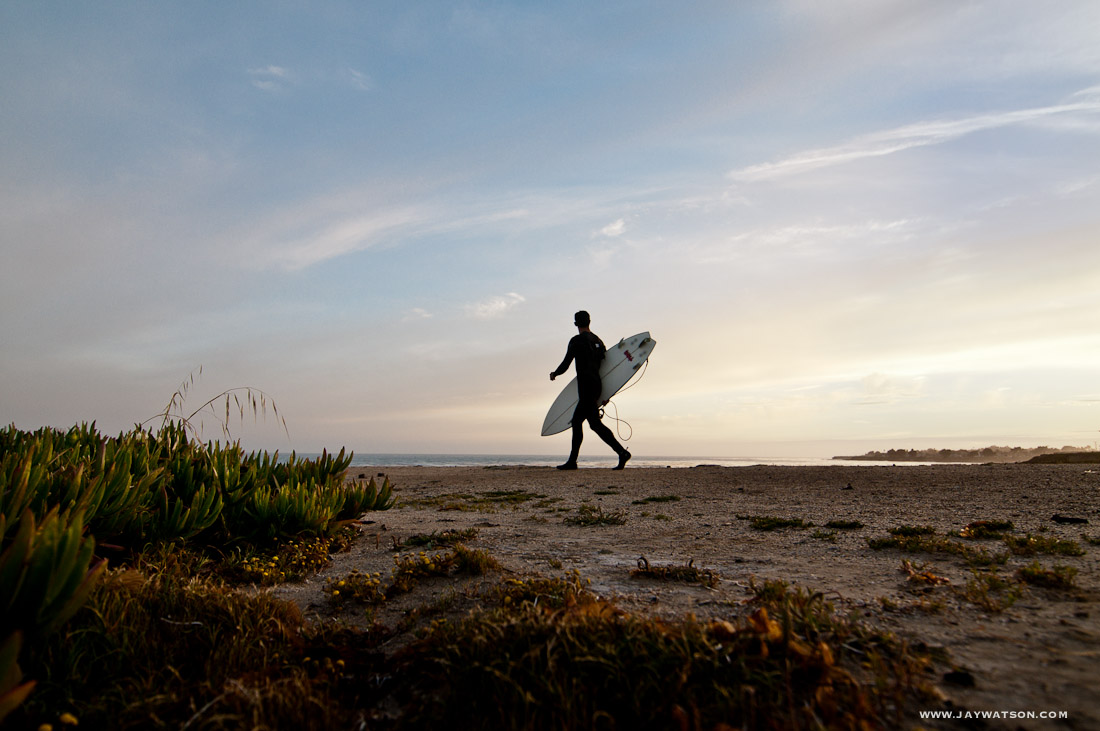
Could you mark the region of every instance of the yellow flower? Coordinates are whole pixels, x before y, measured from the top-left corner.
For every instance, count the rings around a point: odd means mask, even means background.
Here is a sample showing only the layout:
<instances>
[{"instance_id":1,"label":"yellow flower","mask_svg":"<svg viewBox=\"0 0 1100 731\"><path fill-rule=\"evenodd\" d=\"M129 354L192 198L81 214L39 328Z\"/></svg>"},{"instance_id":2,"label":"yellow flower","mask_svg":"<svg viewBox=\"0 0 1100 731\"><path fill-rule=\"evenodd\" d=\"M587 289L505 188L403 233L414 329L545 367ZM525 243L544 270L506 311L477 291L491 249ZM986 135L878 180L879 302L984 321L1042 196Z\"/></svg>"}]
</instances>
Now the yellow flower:
<instances>
[{"instance_id":1,"label":"yellow flower","mask_svg":"<svg viewBox=\"0 0 1100 731\"><path fill-rule=\"evenodd\" d=\"M340 594L339 590L335 590L334 589L333 594L334 597L339 595Z\"/></svg>"},{"instance_id":2,"label":"yellow flower","mask_svg":"<svg viewBox=\"0 0 1100 731\"><path fill-rule=\"evenodd\" d=\"M53 726L48 723L43 723L38 727L38 731L53 731Z\"/></svg>"},{"instance_id":3,"label":"yellow flower","mask_svg":"<svg viewBox=\"0 0 1100 731\"><path fill-rule=\"evenodd\" d=\"M73 714L65 712L61 714L59 718L60 722L67 725L78 725L78 720Z\"/></svg>"}]
</instances>

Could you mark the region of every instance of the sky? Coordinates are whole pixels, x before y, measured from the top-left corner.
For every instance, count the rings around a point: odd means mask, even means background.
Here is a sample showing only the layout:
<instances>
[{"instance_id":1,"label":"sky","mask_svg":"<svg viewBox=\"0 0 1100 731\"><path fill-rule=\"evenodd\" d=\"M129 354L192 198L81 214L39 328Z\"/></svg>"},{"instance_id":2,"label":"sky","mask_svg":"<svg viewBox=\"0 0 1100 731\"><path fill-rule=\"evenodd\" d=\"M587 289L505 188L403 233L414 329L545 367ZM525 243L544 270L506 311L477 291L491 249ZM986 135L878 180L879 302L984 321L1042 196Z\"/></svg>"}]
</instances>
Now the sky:
<instances>
[{"instance_id":1,"label":"sky","mask_svg":"<svg viewBox=\"0 0 1100 731\"><path fill-rule=\"evenodd\" d=\"M547 378L564 356L576 309L592 313L592 329L608 343L648 330L657 344L644 375L609 409L634 455L821 457L892 448L1094 445L1100 438L1100 8L1094 0L874 0L735 2L58 2L0 3L0 422L26 429L90 422L113 434L156 416L185 383L184 416L229 389L248 387L280 416L231 413L230 434L252 450L565 454L569 436L540 437L542 418L564 382ZM223 438L217 418L201 423L206 438ZM611 453L590 435L581 454Z\"/></svg>"}]
</instances>

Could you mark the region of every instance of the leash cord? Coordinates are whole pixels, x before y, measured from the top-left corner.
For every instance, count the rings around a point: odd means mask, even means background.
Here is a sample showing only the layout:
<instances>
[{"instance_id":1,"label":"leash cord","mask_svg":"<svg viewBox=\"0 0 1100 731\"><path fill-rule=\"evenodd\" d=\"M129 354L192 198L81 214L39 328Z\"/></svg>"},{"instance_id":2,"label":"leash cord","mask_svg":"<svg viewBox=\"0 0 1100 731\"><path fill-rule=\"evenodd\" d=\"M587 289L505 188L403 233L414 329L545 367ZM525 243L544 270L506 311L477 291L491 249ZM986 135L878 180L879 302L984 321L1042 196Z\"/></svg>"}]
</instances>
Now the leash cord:
<instances>
[{"instance_id":1,"label":"leash cord","mask_svg":"<svg viewBox=\"0 0 1100 731\"><path fill-rule=\"evenodd\" d=\"M616 424L615 432L621 441L629 441L632 436L632 427L626 420L619 418L617 406L613 401L609 400L603 409L601 408L600 413L601 419L605 414L606 406L610 406L614 407L615 414L611 418ZM617 393L621 393L635 386L642 378L648 366L648 358L643 365L642 370L624 387ZM628 430L628 434L624 437L621 430L621 425L625 425Z\"/></svg>"},{"instance_id":2,"label":"leash cord","mask_svg":"<svg viewBox=\"0 0 1100 731\"><path fill-rule=\"evenodd\" d=\"M630 440L632 436L632 428L630 424L623 419L620 419L618 415L617 405L612 401L608 401L607 405L600 411L601 418L605 415L606 406L610 406L614 407L615 415L610 417L616 424L615 430L617 435L621 441L626 442ZM625 425L628 430L628 434L624 437L621 430L621 425Z\"/></svg>"}]
</instances>

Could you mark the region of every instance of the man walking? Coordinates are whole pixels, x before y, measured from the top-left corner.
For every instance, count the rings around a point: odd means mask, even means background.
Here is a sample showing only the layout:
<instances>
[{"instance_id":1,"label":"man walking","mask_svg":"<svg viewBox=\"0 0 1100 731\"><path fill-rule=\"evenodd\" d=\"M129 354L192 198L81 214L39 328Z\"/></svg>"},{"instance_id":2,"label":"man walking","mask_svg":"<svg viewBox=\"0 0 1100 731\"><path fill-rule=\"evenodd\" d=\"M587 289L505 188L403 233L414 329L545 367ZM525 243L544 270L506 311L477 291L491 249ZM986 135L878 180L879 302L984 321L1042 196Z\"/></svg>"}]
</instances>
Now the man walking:
<instances>
[{"instance_id":1,"label":"man walking","mask_svg":"<svg viewBox=\"0 0 1100 731\"><path fill-rule=\"evenodd\" d=\"M602 340L590 331L590 316L585 310L575 313L574 323L579 332L569 342L565 358L556 370L550 373L550 381L566 372L571 362L575 362L579 397L572 421L572 446L568 460L557 468L563 470L576 470L580 446L583 439L582 426L584 421L588 422L591 429L618 454L619 460L615 470L621 470L632 456L615 438L614 434L601 420L599 402L602 386L599 368L607 350Z\"/></svg>"}]
</instances>

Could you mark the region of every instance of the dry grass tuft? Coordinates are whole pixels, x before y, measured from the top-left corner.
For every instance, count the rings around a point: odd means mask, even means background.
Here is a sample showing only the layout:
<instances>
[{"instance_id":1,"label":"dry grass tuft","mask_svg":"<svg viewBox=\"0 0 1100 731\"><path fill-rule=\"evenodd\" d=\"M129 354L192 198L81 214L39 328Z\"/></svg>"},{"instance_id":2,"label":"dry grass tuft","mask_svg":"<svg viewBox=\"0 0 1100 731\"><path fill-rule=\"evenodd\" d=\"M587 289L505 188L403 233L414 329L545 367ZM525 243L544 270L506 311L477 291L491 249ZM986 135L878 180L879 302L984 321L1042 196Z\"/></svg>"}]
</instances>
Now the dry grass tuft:
<instances>
[{"instance_id":1,"label":"dry grass tuft","mask_svg":"<svg viewBox=\"0 0 1100 731\"><path fill-rule=\"evenodd\" d=\"M694 559L690 560L686 566L652 566L644 555L638 558L638 568L630 572L633 578L641 578L676 581L688 583L699 583L707 587L714 587L719 583L720 577L718 573L710 569L700 569L694 566Z\"/></svg>"}]
</instances>

